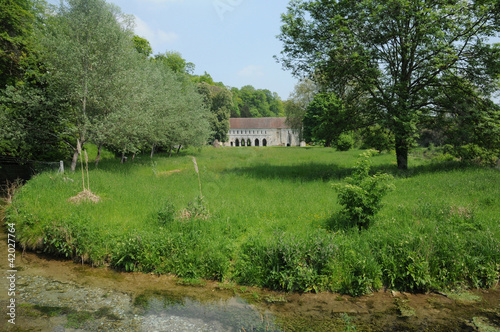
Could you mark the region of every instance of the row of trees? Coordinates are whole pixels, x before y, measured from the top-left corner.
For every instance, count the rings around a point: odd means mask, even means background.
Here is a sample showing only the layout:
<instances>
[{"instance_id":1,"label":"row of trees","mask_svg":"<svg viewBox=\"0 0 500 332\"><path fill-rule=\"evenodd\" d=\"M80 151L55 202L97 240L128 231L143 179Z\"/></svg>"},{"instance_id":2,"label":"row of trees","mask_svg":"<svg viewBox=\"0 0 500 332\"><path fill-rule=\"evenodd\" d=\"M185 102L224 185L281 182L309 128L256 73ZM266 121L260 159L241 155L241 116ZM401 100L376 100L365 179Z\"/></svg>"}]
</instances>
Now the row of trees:
<instances>
[{"instance_id":1,"label":"row of trees","mask_svg":"<svg viewBox=\"0 0 500 332\"><path fill-rule=\"evenodd\" d=\"M343 132L364 128L371 132L371 136L388 132L392 135L399 169L408 168L408 152L424 128L431 131L437 129L460 151L486 151L496 157L500 156L500 109L492 100L498 90L498 79L500 71L500 47L489 42L500 33L500 6L497 0L465 1L395 0L387 1L374 0L364 1L295 0L290 2L287 13L283 14L281 33L278 37L283 42L283 50L278 60L299 78L307 78L287 103L286 112L291 124L298 127L304 119L304 127L313 126L306 134L331 142ZM314 88L307 88L307 82L313 82Z\"/></svg>"},{"instance_id":2,"label":"row of trees","mask_svg":"<svg viewBox=\"0 0 500 332\"><path fill-rule=\"evenodd\" d=\"M2 3L0 41L0 154L24 159L55 160L66 157L69 151L73 154L72 169L76 166L79 146L91 141L100 147L105 146L123 155L151 148L151 154L159 147L170 148L175 145L199 145L216 140L225 141L229 127L229 117L283 116L283 103L277 94L247 86L240 89L227 87L214 81L209 74L193 75L194 64L186 61L178 52L166 52L153 55L150 42L132 33L133 19L103 0L67 0L58 7L53 7L40 0L12 0Z\"/></svg>"}]
</instances>

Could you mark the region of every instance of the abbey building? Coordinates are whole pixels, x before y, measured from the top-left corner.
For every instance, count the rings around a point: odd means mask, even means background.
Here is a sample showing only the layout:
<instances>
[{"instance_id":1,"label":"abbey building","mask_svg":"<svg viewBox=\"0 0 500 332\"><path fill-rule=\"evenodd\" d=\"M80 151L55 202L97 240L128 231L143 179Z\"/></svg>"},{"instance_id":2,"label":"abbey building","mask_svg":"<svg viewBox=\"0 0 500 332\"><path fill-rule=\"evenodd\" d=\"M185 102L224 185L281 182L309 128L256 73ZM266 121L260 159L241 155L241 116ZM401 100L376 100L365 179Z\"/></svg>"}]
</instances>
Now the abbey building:
<instances>
[{"instance_id":1,"label":"abbey building","mask_svg":"<svg viewBox=\"0 0 500 332\"><path fill-rule=\"evenodd\" d=\"M228 141L224 143L224 146L231 146L235 147L246 146L300 146L299 131L291 128L285 122L286 118L282 117L273 117L269 118L230 118L230 129L228 135Z\"/></svg>"}]
</instances>

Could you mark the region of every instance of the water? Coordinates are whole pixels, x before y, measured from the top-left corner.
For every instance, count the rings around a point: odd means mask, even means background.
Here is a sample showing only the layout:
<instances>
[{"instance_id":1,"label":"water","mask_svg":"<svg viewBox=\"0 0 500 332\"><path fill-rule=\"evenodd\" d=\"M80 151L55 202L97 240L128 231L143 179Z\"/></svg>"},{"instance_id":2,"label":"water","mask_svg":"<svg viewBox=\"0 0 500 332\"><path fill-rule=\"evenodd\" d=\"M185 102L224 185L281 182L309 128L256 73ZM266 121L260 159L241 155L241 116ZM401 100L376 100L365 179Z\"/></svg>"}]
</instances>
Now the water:
<instances>
[{"instance_id":1,"label":"water","mask_svg":"<svg viewBox=\"0 0 500 332\"><path fill-rule=\"evenodd\" d=\"M0 309L0 331L63 331L69 329L80 331L291 331L366 331L500 331L500 289L478 290L454 294L448 293L412 294L383 290L367 296L356 298L327 293L315 294L298 294L273 292L261 289L208 281L195 285L186 285L173 277L134 273L123 273L105 268L94 268L33 253L23 253L16 251L16 263L16 326L8 323L5 309ZM6 255L0 254L0 308L5 308L9 302L7 272L9 268ZM7 253L7 237L3 231L0 235L0 252Z\"/></svg>"}]
</instances>

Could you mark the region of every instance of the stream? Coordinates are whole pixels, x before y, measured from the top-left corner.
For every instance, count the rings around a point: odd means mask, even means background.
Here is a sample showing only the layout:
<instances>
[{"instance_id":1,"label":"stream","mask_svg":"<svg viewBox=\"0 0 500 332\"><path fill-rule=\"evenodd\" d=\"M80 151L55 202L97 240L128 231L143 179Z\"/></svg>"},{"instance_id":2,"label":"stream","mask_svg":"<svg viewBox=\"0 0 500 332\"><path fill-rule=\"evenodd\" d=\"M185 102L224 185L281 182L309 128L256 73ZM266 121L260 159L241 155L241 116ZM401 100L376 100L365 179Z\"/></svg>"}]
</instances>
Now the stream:
<instances>
[{"instance_id":1,"label":"stream","mask_svg":"<svg viewBox=\"0 0 500 332\"><path fill-rule=\"evenodd\" d=\"M0 331L246 331L467 331L500 331L500 288L451 293L410 294L384 290L362 297L354 298L332 293L302 294L273 292L257 288L210 281L183 281L171 276L134 273L122 273L104 267L96 268L46 256L40 253L16 251L14 265L9 267L6 229L1 226L0 241L0 318Z\"/></svg>"}]
</instances>

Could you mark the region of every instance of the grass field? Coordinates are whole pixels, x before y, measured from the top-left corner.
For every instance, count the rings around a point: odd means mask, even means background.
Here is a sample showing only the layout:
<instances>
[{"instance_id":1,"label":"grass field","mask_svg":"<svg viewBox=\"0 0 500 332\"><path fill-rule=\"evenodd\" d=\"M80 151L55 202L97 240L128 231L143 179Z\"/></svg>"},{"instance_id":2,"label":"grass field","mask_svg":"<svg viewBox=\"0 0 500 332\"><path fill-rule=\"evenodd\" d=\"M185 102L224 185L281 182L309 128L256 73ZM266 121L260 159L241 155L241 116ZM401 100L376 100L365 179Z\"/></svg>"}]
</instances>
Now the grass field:
<instances>
[{"instance_id":1,"label":"grass field","mask_svg":"<svg viewBox=\"0 0 500 332\"><path fill-rule=\"evenodd\" d=\"M72 203L67 200L83 191L81 169L73 174L42 173L20 189L6 213L8 222L16 224L17 237L22 246L98 265L107 264L123 270L174 274L187 279L210 279L291 291L329 291L360 295L386 286L391 288L416 292L457 287L488 287L498 282L500 267L500 171L430 158L419 152L410 159L410 171L403 172L396 169L394 154L374 155L372 171L392 173L396 189L383 198L384 206L369 229L365 231L340 227L335 219L339 208L332 183L338 183L351 174L360 150L340 152L324 148L246 148L187 150L176 156L141 156L123 165L113 158L104 159L97 168L90 166L90 190L102 199L99 203ZM199 178L194 166L193 156L199 169ZM199 179L204 198L200 199Z\"/></svg>"}]
</instances>

